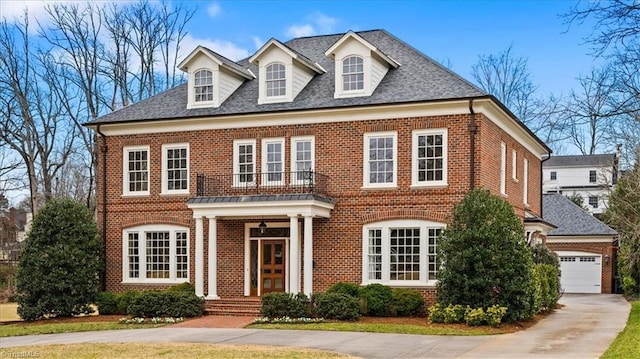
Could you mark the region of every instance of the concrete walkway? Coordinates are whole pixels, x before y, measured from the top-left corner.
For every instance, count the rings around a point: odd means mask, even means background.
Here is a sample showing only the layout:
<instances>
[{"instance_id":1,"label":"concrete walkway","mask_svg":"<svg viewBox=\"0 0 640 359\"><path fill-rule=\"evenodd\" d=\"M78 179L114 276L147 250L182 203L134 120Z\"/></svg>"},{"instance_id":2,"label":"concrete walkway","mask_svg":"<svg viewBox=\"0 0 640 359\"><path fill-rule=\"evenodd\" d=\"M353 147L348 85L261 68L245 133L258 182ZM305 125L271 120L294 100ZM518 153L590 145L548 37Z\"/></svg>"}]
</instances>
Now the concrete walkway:
<instances>
[{"instance_id":1,"label":"concrete walkway","mask_svg":"<svg viewBox=\"0 0 640 359\"><path fill-rule=\"evenodd\" d=\"M560 302L566 306L525 331L506 335L467 337L435 336L364 333L244 329L164 328L76 333L0 338L0 348L48 344L126 342L181 342L272 345L313 348L344 353L365 358L589 358L597 358L605 351L616 336L624 328L630 309L629 305L620 295L565 295Z\"/></svg>"}]
</instances>

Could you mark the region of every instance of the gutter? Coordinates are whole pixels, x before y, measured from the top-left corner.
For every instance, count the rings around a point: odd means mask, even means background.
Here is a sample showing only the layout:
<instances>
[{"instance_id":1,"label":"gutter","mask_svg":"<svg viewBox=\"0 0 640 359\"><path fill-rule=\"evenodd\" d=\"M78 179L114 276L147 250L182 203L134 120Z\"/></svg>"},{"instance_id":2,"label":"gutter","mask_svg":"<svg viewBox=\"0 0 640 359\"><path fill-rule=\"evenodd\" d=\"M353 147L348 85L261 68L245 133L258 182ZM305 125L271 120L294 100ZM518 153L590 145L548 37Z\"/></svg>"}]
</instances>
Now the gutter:
<instances>
[{"instance_id":1,"label":"gutter","mask_svg":"<svg viewBox=\"0 0 640 359\"><path fill-rule=\"evenodd\" d=\"M475 143L477 131L476 119L476 115L473 107L473 103L474 99L472 97L469 101L469 110L471 117L471 119L468 126L470 134L470 166L469 170L470 186L470 190L473 190L475 187L475 151L476 145Z\"/></svg>"},{"instance_id":2,"label":"gutter","mask_svg":"<svg viewBox=\"0 0 640 359\"><path fill-rule=\"evenodd\" d=\"M102 226L101 230L102 234L102 247L103 261L104 267L102 271L101 276L102 291L106 291L106 260L107 222L107 195L106 186L107 160L106 158L107 154L106 135L100 131L101 124L97 124L96 128L96 132L102 137L102 145L100 148L102 155Z\"/></svg>"}]
</instances>

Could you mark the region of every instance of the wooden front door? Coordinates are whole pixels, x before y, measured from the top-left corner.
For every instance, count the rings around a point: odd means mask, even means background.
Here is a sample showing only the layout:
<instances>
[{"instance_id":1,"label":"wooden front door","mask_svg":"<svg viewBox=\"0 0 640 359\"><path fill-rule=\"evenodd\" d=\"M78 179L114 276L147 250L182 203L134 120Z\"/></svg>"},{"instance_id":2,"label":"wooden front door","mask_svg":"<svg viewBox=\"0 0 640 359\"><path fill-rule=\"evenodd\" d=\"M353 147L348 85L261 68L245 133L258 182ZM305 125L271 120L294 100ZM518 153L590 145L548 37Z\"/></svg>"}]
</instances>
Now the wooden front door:
<instances>
[{"instance_id":1,"label":"wooden front door","mask_svg":"<svg viewBox=\"0 0 640 359\"><path fill-rule=\"evenodd\" d=\"M261 247L262 245L260 268L261 274L260 289L260 293L264 294L272 292L285 292L285 240L261 240Z\"/></svg>"}]
</instances>

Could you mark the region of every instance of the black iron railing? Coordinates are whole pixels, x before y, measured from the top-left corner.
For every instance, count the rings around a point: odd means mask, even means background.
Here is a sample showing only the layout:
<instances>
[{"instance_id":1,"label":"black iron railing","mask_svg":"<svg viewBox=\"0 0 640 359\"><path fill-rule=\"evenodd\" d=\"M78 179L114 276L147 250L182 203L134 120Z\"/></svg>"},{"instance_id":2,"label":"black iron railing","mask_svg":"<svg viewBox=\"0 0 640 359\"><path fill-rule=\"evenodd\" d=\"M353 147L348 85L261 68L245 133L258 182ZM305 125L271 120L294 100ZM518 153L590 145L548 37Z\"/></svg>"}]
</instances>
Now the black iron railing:
<instances>
[{"instance_id":1,"label":"black iron railing","mask_svg":"<svg viewBox=\"0 0 640 359\"><path fill-rule=\"evenodd\" d=\"M200 197L207 196L223 196L257 194L316 194L326 196L328 179L325 175L312 171L295 171L291 172L248 173L228 175L212 175L198 174L196 196Z\"/></svg>"}]
</instances>

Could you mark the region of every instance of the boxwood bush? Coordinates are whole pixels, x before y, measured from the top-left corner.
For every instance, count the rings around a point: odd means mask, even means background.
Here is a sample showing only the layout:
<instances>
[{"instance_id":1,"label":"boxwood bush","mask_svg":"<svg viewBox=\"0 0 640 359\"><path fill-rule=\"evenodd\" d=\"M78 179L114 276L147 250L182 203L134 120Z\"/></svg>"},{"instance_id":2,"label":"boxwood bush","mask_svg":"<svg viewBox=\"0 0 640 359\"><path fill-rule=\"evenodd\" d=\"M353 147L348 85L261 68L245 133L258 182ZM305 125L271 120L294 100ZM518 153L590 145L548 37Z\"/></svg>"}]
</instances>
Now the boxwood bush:
<instances>
[{"instance_id":1,"label":"boxwood bush","mask_svg":"<svg viewBox=\"0 0 640 359\"><path fill-rule=\"evenodd\" d=\"M349 295L356 298L360 298L359 297L360 286L354 283L346 282L340 282L333 285L327 289L326 293L341 293Z\"/></svg>"},{"instance_id":2,"label":"boxwood bush","mask_svg":"<svg viewBox=\"0 0 640 359\"><path fill-rule=\"evenodd\" d=\"M415 316L424 313L424 299L419 292L411 289L403 288L392 288L392 300L390 306L390 314L394 316Z\"/></svg>"},{"instance_id":3,"label":"boxwood bush","mask_svg":"<svg viewBox=\"0 0 640 359\"><path fill-rule=\"evenodd\" d=\"M117 295L111 292L102 292L97 295L96 302L98 309L99 314L102 315L123 314L118 311L118 301L119 299Z\"/></svg>"},{"instance_id":4,"label":"boxwood bush","mask_svg":"<svg viewBox=\"0 0 640 359\"><path fill-rule=\"evenodd\" d=\"M361 287L359 293L361 300L361 312L365 315L382 317L390 315L390 305L393 299L392 291L390 287L378 283L374 283Z\"/></svg>"},{"instance_id":5,"label":"boxwood bush","mask_svg":"<svg viewBox=\"0 0 640 359\"><path fill-rule=\"evenodd\" d=\"M309 298L303 293L294 294L290 293L268 293L262 296L261 314L263 317L274 318L288 317L293 318L309 318L315 316L314 309Z\"/></svg>"},{"instance_id":6,"label":"boxwood bush","mask_svg":"<svg viewBox=\"0 0 640 359\"><path fill-rule=\"evenodd\" d=\"M178 317L193 317L202 315L204 312L204 300L194 294L181 291L143 291L139 296L134 297L128 307L127 314L136 317L161 317L165 316Z\"/></svg>"},{"instance_id":7,"label":"boxwood bush","mask_svg":"<svg viewBox=\"0 0 640 359\"><path fill-rule=\"evenodd\" d=\"M317 306L317 312L318 316L327 319L331 319L351 321L357 321L360 317L360 306L359 299L347 294L339 292L329 292L314 296L314 300Z\"/></svg>"},{"instance_id":8,"label":"boxwood bush","mask_svg":"<svg viewBox=\"0 0 640 359\"><path fill-rule=\"evenodd\" d=\"M122 293L118 296L117 307L119 314L129 314L129 307L136 298L140 296L143 292L136 290L129 290Z\"/></svg>"}]
</instances>

